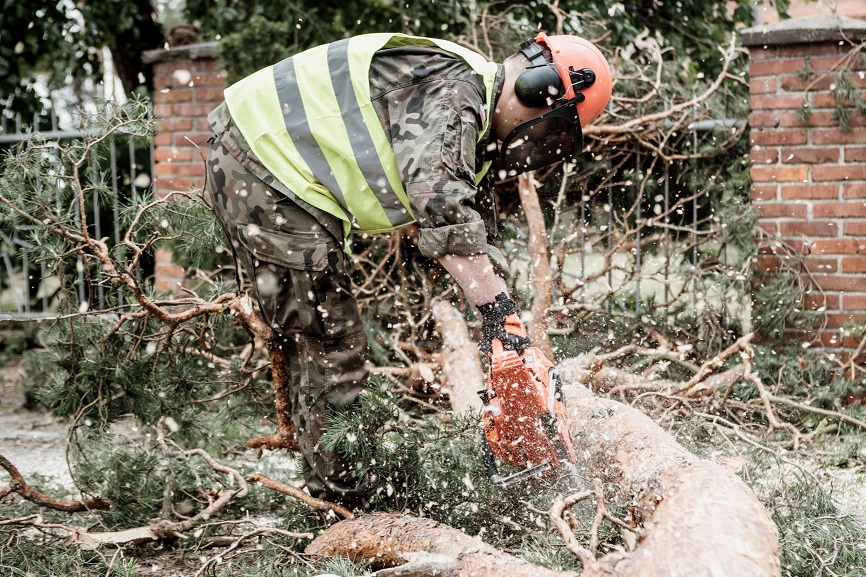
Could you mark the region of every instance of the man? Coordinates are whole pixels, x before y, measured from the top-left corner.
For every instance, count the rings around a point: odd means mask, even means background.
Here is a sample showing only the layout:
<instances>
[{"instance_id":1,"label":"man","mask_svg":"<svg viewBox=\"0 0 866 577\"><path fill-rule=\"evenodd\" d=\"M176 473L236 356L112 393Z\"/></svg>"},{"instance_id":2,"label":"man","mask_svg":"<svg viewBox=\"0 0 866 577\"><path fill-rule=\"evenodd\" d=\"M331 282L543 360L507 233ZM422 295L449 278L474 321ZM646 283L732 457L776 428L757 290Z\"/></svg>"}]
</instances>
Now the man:
<instances>
[{"instance_id":1,"label":"man","mask_svg":"<svg viewBox=\"0 0 866 577\"><path fill-rule=\"evenodd\" d=\"M292 385L292 418L304 458L304 477L311 495L354 505L364 498L348 463L316 446L330 413L351 405L366 382L366 338L347 272L345 249L349 232L387 232L415 222L420 226L419 252L442 263L483 317L483 350L489 350L491 338L500 338L508 348L521 350L530 343L503 281L504 257L491 243L496 236L496 212L491 192L494 172L502 178L576 156L582 145L581 127L599 115L611 96L611 72L603 56L591 43L573 36L550 36L540 33L500 66L452 42L390 34L363 35L310 49L251 75L225 90L225 102L208 116L215 133L208 160L208 188L215 211L254 287L263 316L282 338Z\"/></svg>"}]
</instances>

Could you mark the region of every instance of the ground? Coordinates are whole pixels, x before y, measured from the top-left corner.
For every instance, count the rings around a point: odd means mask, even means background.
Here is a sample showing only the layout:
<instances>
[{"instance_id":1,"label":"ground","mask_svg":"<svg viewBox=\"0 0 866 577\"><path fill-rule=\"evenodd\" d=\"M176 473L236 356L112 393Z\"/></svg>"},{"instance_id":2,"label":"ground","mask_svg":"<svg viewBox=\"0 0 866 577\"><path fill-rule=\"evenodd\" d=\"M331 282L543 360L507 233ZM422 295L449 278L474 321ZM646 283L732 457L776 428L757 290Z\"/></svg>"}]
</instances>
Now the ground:
<instances>
[{"instance_id":1,"label":"ground","mask_svg":"<svg viewBox=\"0 0 866 577\"><path fill-rule=\"evenodd\" d=\"M20 360L12 357L0 365L0 452L17 466L27 480L39 474L72 489L72 481L67 467L65 454L67 425L49 415L25 409ZM866 446L825 435L820 442L810 445L807 450L779 452L768 460L770 466L762 471L760 477L748 479L759 494L769 490L799 473L813 478L831 493L840 510L848 513L866 528ZM160 577L180 577L193 574L214 551L182 551L161 546L148 545L126 553L137 559L140 573ZM702 456L716 460L725 465L738 468L763 453L729 435L728 442L718 434L696 435L686 426L676 432L681 442ZM701 436L707 440L697 441Z\"/></svg>"}]
</instances>

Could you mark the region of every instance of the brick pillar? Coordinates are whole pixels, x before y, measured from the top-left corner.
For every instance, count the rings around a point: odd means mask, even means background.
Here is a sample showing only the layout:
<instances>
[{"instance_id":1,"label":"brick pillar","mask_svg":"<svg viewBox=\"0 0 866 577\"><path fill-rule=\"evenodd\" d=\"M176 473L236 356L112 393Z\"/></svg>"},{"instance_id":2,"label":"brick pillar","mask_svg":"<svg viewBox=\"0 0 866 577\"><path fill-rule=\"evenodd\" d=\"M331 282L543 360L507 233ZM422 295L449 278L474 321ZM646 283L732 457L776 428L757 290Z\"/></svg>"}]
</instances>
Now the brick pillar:
<instances>
[{"instance_id":1,"label":"brick pillar","mask_svg":"<svg viewBox=\"0 0 866 577\"><path fill-rule=\"evenodd\" d=\"M866 323L866 123L851 107L851 131L842 131L834 117L836 80L834 75L851 49L866 36L866 21L822 15L745 29L742 38L750 53L751 151L752 200L759 212L759 225L775 239L805 256L809 292L805 306L824 312L826 323L818 333L791 332L788 336L833 349L849 348L857 345L841 331L844 322ZM771 271L785 254L771 243L763 248L758 267ZM848 68L848 75L861 89L866 87L866 63L858 56Z\"/></svg>"},{"instance_id":2,"label":"brick pillar","mask_svg":"<svg viewBox=\"0 0 866 577\"><path fill-rule=\"evenodd\" d=\"M154 116L158 123L158 129L154 140L155 174L154 181L156 194L163 197L174 191L188 191L204 187L205 161L208 145L207 140L212 135L206 115L222 101L225 74L219 70L216 54L218 43L212 42L160 50L147 51L144 55L145 62L152 63L154 71ZM184 279L184 270L173 263L171 250L159 249L155 256L155 289L163 291L173 291Z\"/></svg>"}]
</instances>

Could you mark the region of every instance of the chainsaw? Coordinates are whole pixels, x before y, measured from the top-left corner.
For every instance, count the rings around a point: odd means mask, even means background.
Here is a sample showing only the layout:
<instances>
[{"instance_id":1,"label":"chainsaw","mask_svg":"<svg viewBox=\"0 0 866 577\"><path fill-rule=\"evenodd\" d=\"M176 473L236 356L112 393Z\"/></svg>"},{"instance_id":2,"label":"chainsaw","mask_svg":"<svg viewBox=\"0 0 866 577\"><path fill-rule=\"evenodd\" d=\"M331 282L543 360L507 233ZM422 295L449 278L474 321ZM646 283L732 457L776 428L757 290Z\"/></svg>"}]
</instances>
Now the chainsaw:
<instances>
[{"instance_id":1,"label":"chainsaw","mask_svg":"<svg viewBox=\"0 0 866 577\"><path fill-rule=\"evenodd\" d=\"M504 348L501 340L495 338L491 340L490 366L487 378L486 390L480 392L484 407L482 422L485 438L483 445L484 466L492 483L505 486L534 477L550 475L564 466L573 466L576 460L572 439L567 423L567 416L560 378L553 364L535 347L527 347L522 353ZM500 475L497 466L497 459L518 471L509 475Z\"/></svg>"}]
</instances>

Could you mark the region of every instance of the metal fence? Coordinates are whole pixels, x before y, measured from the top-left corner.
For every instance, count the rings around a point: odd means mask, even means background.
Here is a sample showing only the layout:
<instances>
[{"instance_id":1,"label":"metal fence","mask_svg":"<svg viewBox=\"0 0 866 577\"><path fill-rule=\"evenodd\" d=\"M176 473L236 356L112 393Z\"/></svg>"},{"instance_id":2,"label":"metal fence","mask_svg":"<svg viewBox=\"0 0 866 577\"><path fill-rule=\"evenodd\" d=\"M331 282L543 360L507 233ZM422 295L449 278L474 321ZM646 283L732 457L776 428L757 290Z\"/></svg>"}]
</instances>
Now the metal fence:
<instances>
[{"instance_id":1,"label":"metal fence","mask_svg":"<svg viewBox=\"0 0 866 577\"><path fill-rule=\"evenodd\" d=\"M643 174L643 158L637 154L634 167L635 181L650 178L657 183L655 194L624 207L614 208L616 192L613 187L582 198L558 221L564 232L551 230L553 253L562 238L571 238L580 248L555 261L555 272L566 285L572 282L577 288L568 299L589 310L611 313L614 309L640 318L642 314L663 312L670 318L672 308L689 307L694 317L707 310L724 321L730 307L738 308L743 295L729 294L732 282L738 277L736 270L728 267L728 251L725 245L718 246L718 258L709 266L703 266L699 252L706 242L723 236L724 217L698 216L710 202L701 184L676 182L671 173L678 165L667 163L655 164L654 174ZM54 306L52 294L60 284L48 276L45 263L27 261L27 228L10 229L0 224L0 319L52 317ZM107 159L102 160L113 190L110 222L103 222L98 198L92 199L93 213L86 216L97 237L108 236L112 226L115 244L120 242L118 198L147 187L134 178L140 173L154 174L154 152L152 142L144 158L131 137L119 136L109 142ZM60 141L84 137L80 131L59 129L56 115L50 116L50 130L41 132L38 122L25 131L19 117L14 123L4 120L0 129L0 147L8 147L29 139L37 132L46 140ZM92 307L104 306L105 288L99 283L87 288L81 274L77 286L79 300L92 299ZM742 121L725 121L724 125L697 123L690 126L696 147L699 132L741 125Z\"/></svg>"},{"instance_id":2,"label":"metal fence","mask_svg":"<svg viewBox=\"0 0 866 577\"><path fill-rule=\"evenodd\" d=\"M54 316L56 305L54 295L59 287L59 280L49 275L46 262L30 262L26 249L32 248L27 238L34 227L30 226L9 227L0 221L0 320L41 318ZM108 176L108 181L113 191L111 206L104 206L95 192L87 220L92 226L97 239L112 234L115 244L120 244L119 215L119 197L149 189L154 172L154 150L152 141L146 151L142 151L131 136L115 136L108 141L108 157L104 159L93 159ZM37 137L41 140L59 142L87 137L83 131L63 128L52 107L47 123L37 117L29 124L24 123L20 115L11 120L0 113L0 152L4 153L10 148ZM105 287L96 282L90 297L100 307L105 305ZM89 289L83 275L79 275L76 285L79 301L84 303ZM79 256L78 271L83 270L83 261ZM106 210L111 216L105 219ZM65 124L75 124L74 120Z\"/></svg>"}]
</instances>

